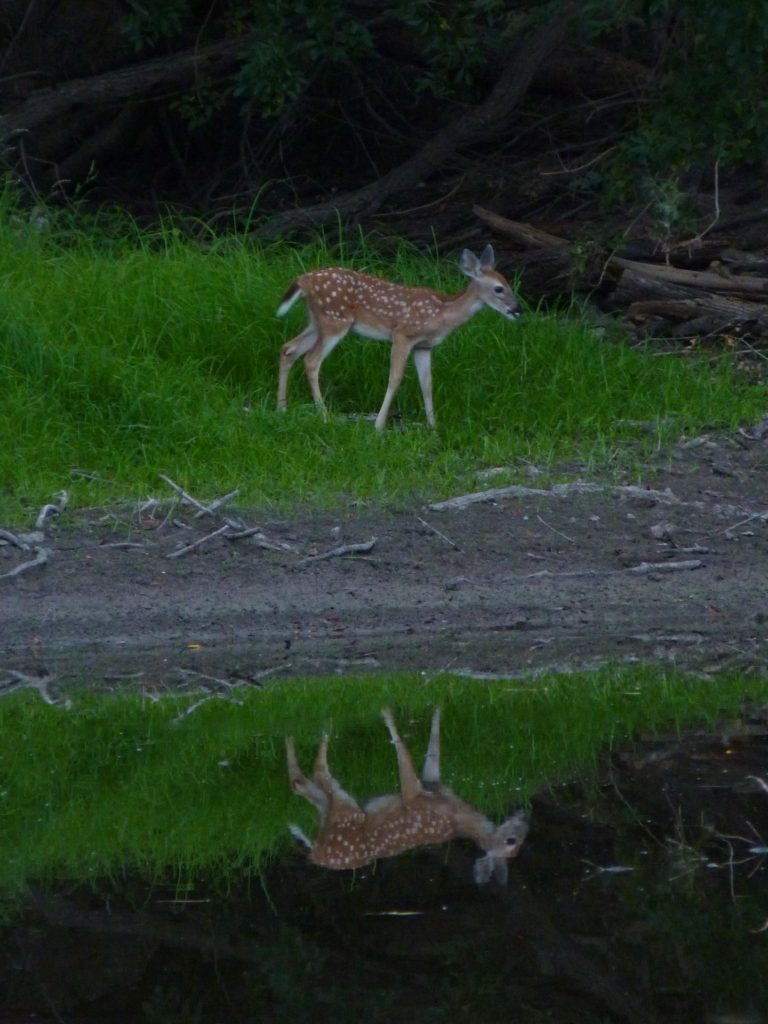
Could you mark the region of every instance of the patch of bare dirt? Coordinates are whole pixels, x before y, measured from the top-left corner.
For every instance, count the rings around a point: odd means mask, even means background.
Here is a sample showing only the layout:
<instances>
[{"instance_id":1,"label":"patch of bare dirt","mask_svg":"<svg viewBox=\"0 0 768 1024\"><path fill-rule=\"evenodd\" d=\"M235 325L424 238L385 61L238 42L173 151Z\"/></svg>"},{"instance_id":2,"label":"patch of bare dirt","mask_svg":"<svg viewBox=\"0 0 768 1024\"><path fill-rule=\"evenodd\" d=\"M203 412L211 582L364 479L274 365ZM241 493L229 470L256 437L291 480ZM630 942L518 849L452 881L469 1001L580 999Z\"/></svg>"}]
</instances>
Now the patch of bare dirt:
<instances>
[{"instance_id":1,"label":"patch of bare dirt","mask_svg":"<svg viewBox=\"0 0 768 1024\"><path fill-rule=\"evenodd\" d=\"M585 474L575 467L570 486L503 493L460 510L423 507L264 519L253 513L242 517L261 531L235 540L233 524L181 557L167 556L221 528L223 511L197 519L184 508L168 519L163 509L137 516L134 510L77 512L46 523L46 564L0 582L0 680L9 684L25 675L108 687L132 679L147 689L191 680L190 671L226 680L397 669L514 675L553 668L591 667L607 659L652 660L705 671L738 666L760 671L768 662L768 449L759 429L727 436L706 436L683 441L638 481L584 490ZM10 544L0 547L0 575L29 556ZM353 550L320 558L345 544Z\"/></svg>"}]
</instances>

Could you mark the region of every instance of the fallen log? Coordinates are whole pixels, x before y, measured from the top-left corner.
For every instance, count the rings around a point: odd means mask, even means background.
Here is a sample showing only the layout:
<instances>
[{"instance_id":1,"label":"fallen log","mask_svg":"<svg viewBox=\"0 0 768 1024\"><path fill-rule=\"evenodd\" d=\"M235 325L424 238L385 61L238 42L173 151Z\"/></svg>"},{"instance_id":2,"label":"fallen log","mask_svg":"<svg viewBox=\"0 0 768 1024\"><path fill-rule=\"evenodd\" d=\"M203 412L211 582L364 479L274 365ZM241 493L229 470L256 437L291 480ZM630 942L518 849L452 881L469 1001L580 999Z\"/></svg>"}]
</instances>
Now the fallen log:
<instances>
[{"instance_id":1,"label":"fallen log","mask_svg":"<svg viewBox=\"0 0 768 1024\"><path fill-rule=\"evenodd\" d=\"M627 317L635 322L656 319L686 325L681 332L688 334L716 334L727 329L749 327L753 333L768 335L768 278L754 274L732 274L725 267L739 265L734 249L724 249L718 265L723 270L698 270L626 258L621 252L607 253L603 261L596 261L587 272L574 259L572 242L529 224L512 220L476 205L473 209L476 216L495 231L513 240L517 245L543 253L569 276L572 287L577 280L590 289L609 286L610 292L602 301L605 309L625 311ZM749 268L763 266L765 256L751 259L745 254L742 265ZM626 250L631 251L633 243L627 243Z\"/></svg>"},{"instance_id":2,"label":"fallen log","mask_svg":"<svg viewBox=\"0 0 768 1024\"><path fill-rule=\"evenodd\" d=\"M759 303L690 288L662 280L658 277L650 277L634 269L624 270L610 298L610 306L625 309L629 319L641 319L657 316L680 322L706 317L723 329L727 327L753 325L757 333L768 333L768 307Z\"/></svg>"},{"instance_id":3,"label":"fallen log","mask_svg":"<svg viewBox=\"0 0 768 1024\"><path fill-rule=\"evenodd\" d=\"M633 261L617 256L609 256L606 262L607 266L628 271L665 282L708 291L747 294L754 298L762 296L768 299L768 280L754 276L723 274L705 271L689 270L668 265Z\"/></svg>"}]
</instances>

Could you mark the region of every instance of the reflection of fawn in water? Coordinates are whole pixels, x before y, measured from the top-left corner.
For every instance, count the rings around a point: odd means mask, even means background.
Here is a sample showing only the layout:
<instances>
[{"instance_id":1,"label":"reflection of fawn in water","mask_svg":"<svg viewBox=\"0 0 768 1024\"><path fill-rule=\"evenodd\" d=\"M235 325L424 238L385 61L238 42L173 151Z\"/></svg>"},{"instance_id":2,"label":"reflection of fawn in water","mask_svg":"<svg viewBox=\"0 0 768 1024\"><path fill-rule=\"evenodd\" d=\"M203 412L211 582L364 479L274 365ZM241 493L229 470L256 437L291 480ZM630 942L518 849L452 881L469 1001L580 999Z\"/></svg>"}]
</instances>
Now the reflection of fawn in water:
<instances>
[{"instance_id":1,"label":"reflection of fawn in water","mask_svg":"<svg viewBox=\"0 0 768 1024\"><path fill-rule=\"evenodd\" d=\"M362 808L331 776L327 762L328 735L322 737L311 778L307 778L299 769L292 737L286 740L288 772L292 789L317 807L320 813L320 825L313 843L294 825L291 832L308 847L310 862L332 869L350 869L370 864L378 858L392 856L423 845L445 842L457 837L470 838L486 853L475 861L474 876L477 883L486 883L492 875L503 884L507 878L507 861L517 855L528 832L528 820L524 812L518 812L497 827L479 811L460 799L440 781L440 710L436 709L433 714L430 737L421 779L416 775L409 751L400 736L390 710L381 712L397 752L401 792L371 799Z\"/></svg>"}]
</instances>

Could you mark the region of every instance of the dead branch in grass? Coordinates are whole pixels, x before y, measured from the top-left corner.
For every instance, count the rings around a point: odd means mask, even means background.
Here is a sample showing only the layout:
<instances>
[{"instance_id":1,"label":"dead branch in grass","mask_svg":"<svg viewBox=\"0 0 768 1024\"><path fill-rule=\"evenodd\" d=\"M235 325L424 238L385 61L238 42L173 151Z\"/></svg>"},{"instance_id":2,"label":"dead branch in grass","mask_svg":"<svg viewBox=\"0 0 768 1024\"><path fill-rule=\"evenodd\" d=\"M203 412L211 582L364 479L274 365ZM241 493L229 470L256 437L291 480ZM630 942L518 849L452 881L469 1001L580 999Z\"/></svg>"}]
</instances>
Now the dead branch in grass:
<instances>
[{"instance_id":1,"label":"dead branch in grass","mask_svg":"<svg viewBox=\"0 0 768 1024\"><path fill-rule=\"evenodd\" d=\"M164 482L182 498L182 501L192 505L206 515L208 510L206 506L191 495L167 476L159 473L159 478Z\"/></svg>"},{"instance_id":2,"label":"dead branch in grass","mask_svg":"<svg viewBox=\"0 0 768 1024\"><path fill-rule=\"evenodd\" d=\"M49 516L57 516L61 514L68 504L69 496L67 490L62 490L53 495L57 502L44 505L38 514L35 524L35 529L40 530L44 529L46 521Z\"/></svg>"},{"instance_id":3,"label":"dead branch in grass","mask_svg":"<svg viewBox=\"0 0 768 1024\"><path fill-rule=\"evenodd\" d=\"M159 478L175 491L181 498L183 502L191 505L197 509L195 518L199 518L206 515L211 515L224 504L239 494L239 488L214 500L207 504L200 501L190 494L177 484L170 478L160 473Z\"/></svg>"},{"instance_id":4,"label":"dead branch in grass","mask_svg":"<svg viewBox=\"0 0 768 1024\"><path fill-rule=\"evenodd\" d=\"M210 515L226 503L239 495L239 488L236 488L235 490L215 499L203 508L199 509L195 514L195 518L199 518L205 515Z\"/></svg>"}]
</instances>

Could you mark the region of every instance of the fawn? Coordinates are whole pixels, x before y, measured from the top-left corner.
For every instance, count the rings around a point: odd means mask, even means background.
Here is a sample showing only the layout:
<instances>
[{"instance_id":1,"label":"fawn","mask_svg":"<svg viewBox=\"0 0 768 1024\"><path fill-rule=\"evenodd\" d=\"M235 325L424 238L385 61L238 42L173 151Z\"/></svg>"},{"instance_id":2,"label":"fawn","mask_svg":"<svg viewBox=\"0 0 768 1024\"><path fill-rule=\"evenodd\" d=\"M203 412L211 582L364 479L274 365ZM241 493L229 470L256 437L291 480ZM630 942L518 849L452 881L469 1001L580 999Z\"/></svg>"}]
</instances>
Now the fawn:
<instances>
[{"instance_id":1,"label":"fawn","mask_svg":"<svg viewBox=\"0 0 768 1024\"><path fill-rule=\"evenodd\" d=\"M430 288L406 286L344 268L328 268L302 274L290 285L277 311L278 316L284 315L301 296L306 302L309 324L301 333L282 346L277 399L278 411L286 408L289 371L296 360L302 356L315 405L325 414L325 406L319 383L319 373L322 362L351 329L363 337L389 341L392 345L388 386L375 422L378 432L384 429L392 401L402 379L408 356L412 354L422 392L427 420L431 428L436 426L432 397L431 352L449 333L468 320L484 306L494 309L510 320L519 317L518 303L507 280L494 269L494 251L489 244L479 258L465 248L458 264L471 281L465 290L457 294L444 294Z\"/></svg>"},{"instance_id":2,"label":"fawn","mask_svg":"<svg viewBox=\"0 0 768 1024\"><path fill-rule=\"evenodd\" d=\"M391 711L384 709L382 715L396 749L401 792L372 798L363 807L343 789L330 773L327 761L328 735L323 736L317 754L312 777L308 779L299 768L292 737L286 739L288 774L292 789L318 808L321 822L313 842L297 826L290 826L291 833L308 847L310 862L332 869L350 869L370 864L380 857L389 857L423 845L441 843L457 837L471 838L485 853L474 862L474 879L479 884L486 883L492 875L502 884L507 881L507 862L518 855L528 831L528 816L519 811L497 827L479 811L456 796L440 779L440 708L433 712L429 742L421 778L415 772L409 751L398 733Z\"/></svg>"}]
</instances>

